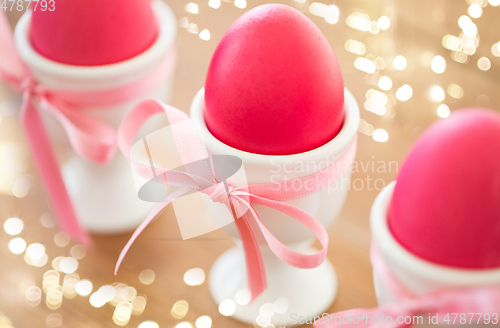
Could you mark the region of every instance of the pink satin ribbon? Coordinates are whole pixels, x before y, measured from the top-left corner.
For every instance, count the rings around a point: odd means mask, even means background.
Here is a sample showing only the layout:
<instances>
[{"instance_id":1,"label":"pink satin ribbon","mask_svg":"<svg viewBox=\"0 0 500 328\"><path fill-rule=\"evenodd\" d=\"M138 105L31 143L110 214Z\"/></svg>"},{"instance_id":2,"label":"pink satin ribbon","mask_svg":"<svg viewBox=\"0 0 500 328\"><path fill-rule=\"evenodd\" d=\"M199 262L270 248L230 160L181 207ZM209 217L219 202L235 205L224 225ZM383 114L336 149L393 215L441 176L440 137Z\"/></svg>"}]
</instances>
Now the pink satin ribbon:
<instances>
[{"instance_id":1,"label":"pink satin ribbon","mask_svg":"<svg viewBox=\"0 0 500 328\"><path fill-rule=\"evenodd\" d=\"M91 239L79 223L70 199L61 176L59 164L37 108L48 111L61 123L67 134L74 151L82 157L101 164L110 163L116 151L116 132L110 125L86 114L85 109L95 109L125 103L145 94L160 83L173 70L175 62L175 47L171 49L159 68L154 70L151 74L131 83L110 89L86 91L53 90L45 87L35 80L28 68L17 54L10 26L4 12L0 12L0 78L6 82L23 95L23 102L21 110L21 120L28 142L51 202L61 230L68 232L75 239L87 245L91 245Z\"/></svg>"},{"instance_id":2,"label":"pink satin ribbon","mask_svg":"<svg viewBox=\"0 0 500 328\"><path fill-rule=\"evenodd\" d=\"M373 242L371 250L371 259L373 267L383 283L400 301L397 303L385 305L370 309L354 309L336 313L315 322L314 328L337 328L354 326L360 328L371 328L380 327L395 328L412 326L412 323L407 324L400 319L402 323L398 323L398 319L422 315L438 316L440 324L446 324L442 321L448 313L451 317L449 321L453 321L453 313L464 313L469 315L473 313L498 313L500 308L500 286L467 287L443 290L421 296L416 296L411 293L402 285L389 268ZM384 323L377 323L367 321L367 317L376 318L387 318ZM387 317L391 317L392 323L389 323ZM477 325L477 319L471 323ZM468 323L471 316L467 316Z\"/></svg>"},{"instance_id":3,"label":"pink satin ribbon","mask_svg":"<svg viewBox=\"0 0 500 328\"><path fill-rule=\"evenodd\" d=\"M248 209L247 213L235 220L242 242L245 254L249 289L254 301L267 287L266 275L258 241L248 217L248 212L252 215L273 253L280 259L291 266L306 269L319 266L325 259L329 241L327 232L318 220L301 209L282 202L288 200L305 196L328 186L348 170L354 158L356 149L356 140L354 140L344 155L330 166L314 174L301 178L302 182L310 180L314 181L310 187L307 183L294 184L295 180L290 180L277 183L258 184L241 187L234 187L230 184L226 185L222 182L217 182L211 170L207 175L205 171L197 175L193 172L180 172L154 167L156 175L169 172L168 182L165 175L165 185L180 187L164 202L159 204L136 230L122 251L116 265L115 274L132 244L138 236L155 217L169 204L177 198L191 191L196 190L206 194L214 201L225 204L234 211L233 207ZM136 172L151 172L152 167L131 160L129 155L136 134L147 119L158 113L165 113L168 117L182 162L186 164L201 158L207 158L208 154L201 140L186 114L177 109L149 99L141 103L129 112L122 122L118 132L118 146L131 163ZM313 254L302 254L291 249L279 241L263 224L252 204L260 204L277 210L300 222L315 234L323 249ZM183 122L182 128L176 128L175 123ZM301 189L288 187L292 186L301 185Z\"/></svg>"}]
</instances>

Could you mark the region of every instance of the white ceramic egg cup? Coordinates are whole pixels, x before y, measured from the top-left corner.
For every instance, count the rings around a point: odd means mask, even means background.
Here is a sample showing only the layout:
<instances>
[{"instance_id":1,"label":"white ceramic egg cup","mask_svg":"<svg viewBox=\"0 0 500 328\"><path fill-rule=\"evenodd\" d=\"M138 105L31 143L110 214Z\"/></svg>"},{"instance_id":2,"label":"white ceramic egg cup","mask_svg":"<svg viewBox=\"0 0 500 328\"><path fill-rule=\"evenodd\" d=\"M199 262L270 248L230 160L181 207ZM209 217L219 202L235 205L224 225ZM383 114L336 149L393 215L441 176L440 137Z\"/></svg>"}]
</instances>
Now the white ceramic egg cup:
<instances>
[{"instance_id":1,"label":"white ceramic egg cup","mask_svg":"<svg viewBox=\"0 0 500 328\"><path fill-rule=\"evenodd\" d=\"M312 269L298 269L284 263L272 253L262 237L258 235L267 276L268 288L253 303L246 305L237 304L232 317L249 324L253 324L257 321L264 326L269 317L275 326L294 325L292 317L320 315L328 309L336 297L337 289L337 277L334 269L328 258L319 267ZM359 109L356 101L350 92L345 88L345 109L346 115L343 127L337 136L325 145L311 151L292 155L280 156L261 155L242 151L231 147L216 139L208 130L204 120L204 88L195 97L191 105L190 116L195 127L201 136L208 150L211 155L232 155L240 158L243 162L248 184L270 183L287 179L294 179L314 173L324 168L319 165L313 165L307 173L296 173L294 168L319 163L331 164L342 156L356 137L359 123ZM213 299L219 304L226 300L236 300L236 303L247 303L237 297L238 292L244 291L247 286L247 277L245 259L236 227L234 222L223 229L233 238L238 246L227 251L218 258L210 271L209 286ZM326 227L330 225L339 213L346 197L350 182L350 170L346 171L334 184L304 197L284 202L306 211L317 219ZM255 209L266 226L278 239L290 247L301 252L314 251L310 246L315 237L306 227L282 213L260 205L254 205ZM283 168L286 163L286 173Z\"/></svg>"},{"instance_id":2,"label":"white ceramic egg cup","mask_svg":"<svg viewBox=\"0 0 500 328\"><path fill-rule=\"evenodd\" d=\"M371 209L370 221L372 236L382 258L402 286L417 297L444 289L479 286L500 285L500 269L476 270L454 268L433 263L416 256L404 248L393 236L388 226L388 210L396 182L392 182L378 195ZM374 270L374 282L377 298L380 305L393 304L401 301L398 296L393 294ZM419 324L418 327L436 327L428 323L428 317L424 316L424 324ZM472 326L485 327L492 325L479 325L475 324ZM456 325L461 327L469 325Z\"/></svg>"},{"instance_id":3,"label":"white ceramic egg cup","mask_svg":"<svg viewBox=\"0 0 500 328\"><path fill-rule=\"evenodd\" d=\"M118 153L109 165L100 165L83 158L72 152L71 158L61 165L62 175L80 223L89 231L99 233L120 233L137 227L156 204L140 200L137 196L135 184L130 174L130 166L124 157ZM31 70L36 80L48 87L58 90L103 90L130 83L149 74L158 67L169 51L175 51L175 39L177 31L177 21L171 9L162 1L156 0L151 4L160 26L158 38L146 51L128 60L114 64L98 66L75 66L58 63L41 56L31 45L28 34L31 17L31 12L24 13L15 30L15 39L19 54ZM89 114L111 124L116 130L127 112L142 100L152 98L165 102L169 101L172 87L173 73L165 77L163 82L146 94L132 101L109 108L87 110ZM46 113L42 113L49 134L54 144L60 149L67 151L71 149L66 133L57 121ZM162 126L157 123L148 125L144 130L149 130Z\"/></svg>"}]
</instances>

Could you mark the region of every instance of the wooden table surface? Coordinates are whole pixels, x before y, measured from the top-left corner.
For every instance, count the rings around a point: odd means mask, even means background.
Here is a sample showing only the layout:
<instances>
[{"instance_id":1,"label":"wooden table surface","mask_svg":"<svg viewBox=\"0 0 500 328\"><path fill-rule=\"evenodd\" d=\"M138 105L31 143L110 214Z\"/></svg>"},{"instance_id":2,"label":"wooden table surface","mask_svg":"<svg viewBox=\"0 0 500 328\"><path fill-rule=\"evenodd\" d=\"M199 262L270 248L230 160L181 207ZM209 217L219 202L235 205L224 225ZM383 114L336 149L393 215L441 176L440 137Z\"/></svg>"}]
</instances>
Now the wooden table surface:
<instances>
[{"instance_id":1,"label":"wooden table surface","mask_svg":"<svg viewBox=\"0 0 500 328\"><path fill-rule=\"evenodd\" d=\"M431 1L427 0L383 0L325 1L337 5L340 11L339 22L333 25L307 11L312 1L277 0L306 12L326 35L337 55L343 72L344 82L358 100L362 118L356 159L359 168L353 175L353 184L344 207L336 222L328 228L331 240L327 256L338 270L339 292L330 312L359 307L374 307L376 303L368 254L370 245L369 214L371 204L382 186L392 181L398 172L379 169L380 165L394 161L401 163L412 144L425 127L439 118L436 113L437 106L444 103L452 110L463 107L484 106L499 109L499 80L500 60L491 53L492 46L500 40L500 8L489 5L483 8L483 15L475 20L480 38L478 47L465 64L452 60L452 52L443 47L442 38L448 34L459 36L458 17L467 15L468 3L464 0ZM45 228L39 219L49 211L43 187L34 166L21 130L18 113L21 100L4 84L0 84L0 224L11 217L20 217L24 223L24 230L18 235L29 244L40 243L45 246L48 262L42 268L28 265L23 255L15 255L9 250L8 243L13 237L0 230L0 313L0 327L69 327L74 328L117 327L112 319L114 307L108 304L96 309L89 302L89 295L64 300L57 310L48 309L43 292L40 301L27 301L26 290L34 285L42 289L43 274L52 268L53 258L69 255L73 242L58 247L53 240L58 231L56 227ZM211 299L206 282L199 286L189 286L183 282L184 272L197 266L208 273L214 260L234 243L221 231L182 242L172 208L168 208L136 241L117 276L112 273L119 253L132 232L114 236L94 235L95 246L79 262L77 273L81 279L91 280L95 291L101 286L119 282L132 286L148 300L143 314L132 316L128 327L136 327L144 321L153 320L163 328L175 327L180 322L187 321L193 324L198 317L208 314L213 322L212 327L247 327L241 323L220 314L217 306ZM188 0L169 0L169 4L179 19L186 16L190 23L197 24L199 31L209 29L211 38L208 42L180 26L178 34L178 60L172 104L186 112L194 95L203 85L208 64L219 39L234 20L247 10L268 1L249 0L246 9L237 8L231 0L223 1L219 9L210 8L207 0L190 0L199 5L199 14L189 14L185 9ZM346 50L345 44L350 39L362 42L366 49L365 55L384 58L385 67L376 74L368 74L355 68L354 61L360 56ZM356 10L363 10L373 21L384 15L390 17L391 27L376 34L351 28L345 21ZM363 108L370 88L381 91L388 97L387 115L378 115ZM429 87L436 85L447 91L452 84L458 85L464 93L447 93L444 101L429 101ZM175 319L171 313L172 306L179 300L188 301L189 309L183 320ZM447 64L444 74L433 73L430 60L437 55L443 56ZM407 102L396 99L396 89L407 83L413 88L413 95ZM142 284L138 275L145 269L153 270L156 278L150 286ZM409 64L402 72L392 68L392 59L397 55L405 56ZM383 74L392 78L393 88L388 91L380 90L376 83ZM384 129L390 137L386 142L379 142L371 135L374 129ZM477 63L482 56L491 60L491 68L485 72L479 69ZM19 13L8 13L12 25L19 17Z\"/></svg>"}]
</instances>

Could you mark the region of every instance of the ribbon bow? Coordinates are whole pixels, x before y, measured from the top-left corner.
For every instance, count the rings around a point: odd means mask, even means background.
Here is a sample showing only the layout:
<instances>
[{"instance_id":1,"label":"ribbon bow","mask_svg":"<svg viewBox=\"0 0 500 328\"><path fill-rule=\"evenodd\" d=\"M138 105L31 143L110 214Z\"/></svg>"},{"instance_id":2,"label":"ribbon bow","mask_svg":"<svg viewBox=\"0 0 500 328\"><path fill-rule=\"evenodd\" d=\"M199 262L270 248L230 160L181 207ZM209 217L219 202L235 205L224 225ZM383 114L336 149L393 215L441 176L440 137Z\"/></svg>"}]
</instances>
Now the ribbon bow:
<instances>
[{"instance_id":1,"label":"ribbon bow","mask_svg":"<svg viewBox=\"0 0 500 328\"><path fill-rule=\"evenodd\" d=\"M59 165L37 108L50 112L61 123L67 134L72 147L76 153L85 158L101 164L109 163L116 152L116 131L109 125L85 113L84 109L91 108L101 108L131 101L144 94L160 83L164 76L172 71L175 61L175 52L173 48L158 69L145 77L129 84L110 89L85 91L53 90L38 83L34 78L28 68L17 54L10 26L3 11L0 15L0 78L23 95L23 102L21 110L21 120L31 150L52 204L60 228L68 233L77 240L87 245L91 243L90 237L79 224L75 212L61 176Z\"/></svg>"},{"instance_id":2,"label":"ribbon bow","mask_svg":"<svg viewBox=\"0 0 500 328\"><path fill-rule=\"evenodd\" d=\"M267 288L267 283L263 261L256 235L248 217L249 214L253 217L273 253L280 259L288 264L298 268L313 268L319 266L325 259L328 246L328 235L321 223L308 213L294 206L281 202L287 200L302 197L324 188L339 178L349 167L355 156L356 140L354 140L345 154L338 160L323 170L302 178L275 183L258 184L239 187L234 187L229 183L217 181L209 165L199 166L196 175L192 172L183 172L153 167L153 172L165 174L163 181L166 185L178 187L167 199L156 207L136 230L122 251L115 267L115 274L133 242L151 221L170 203L191 191L196 190L208 195L212 201L226 204L230 207L242 242L245 255L249 289L253 300ZM141 103L129 112L122 122L118 132L118 145L120 150L130 161L135 172L146 170L150 172L152 167L131 160L129 156L135 136L145 121L154 114L163 113L167 115L182 163L187 164L201 158L210 158L201 140L186 114L177 109L149 99ZM255 204L260 204L277 210L300 222L314 233L322 245L322 250L312 254L302 254L291 249L279 241L263 224L253 206ZM312 186L303 182L313 180ZM290 188L297 185L309 187ZM302 180L300 184L294 184L298 180Z\"/></svg>"},{"instance_id":3,"label":"ribbon bow","mask_svg":"<svg viewBox=\"0 0 500 328\"><path fill-rule=\"evenodd\" d=\"M383 326L389 328L405 327L424 323L412 321L414 317L432 315L438 320L432 324L447 324L451 323L460 324L468 323L479 324L482 318L477 315L482 314L497 315L500 307L500 286L486 286L467 288L459 288L443 290L418 297L412 294L403 287L391 271L379 253L377 247L372 242L371 255L372 266L383 282L401 301L395 304L390 304L371 309L356 309L335 313L321 319L314 324L314 328L348 327L352 325L363 328L373 328ZM466 314L466 322L459 322L461 314ZM478 319L472 320L471 314L476 315ZM498 316L496 319L498 324Z\"/></svg>"}]
</instances>

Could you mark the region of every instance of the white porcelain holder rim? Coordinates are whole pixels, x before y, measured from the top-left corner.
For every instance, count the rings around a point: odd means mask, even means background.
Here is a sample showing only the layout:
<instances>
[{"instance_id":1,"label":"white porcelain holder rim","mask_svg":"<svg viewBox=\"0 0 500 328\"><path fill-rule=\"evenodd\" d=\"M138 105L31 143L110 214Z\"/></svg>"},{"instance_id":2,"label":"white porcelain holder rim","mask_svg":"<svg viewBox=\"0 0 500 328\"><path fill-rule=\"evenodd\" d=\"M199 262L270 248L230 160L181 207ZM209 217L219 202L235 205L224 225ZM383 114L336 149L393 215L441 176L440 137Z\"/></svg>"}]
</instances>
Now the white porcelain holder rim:
<instances>
[{"instance_id":1,"label":"white porcelain holder rim","mask_svg":"<svg viewBox=\"0 0 500 328\"><path fill-rule=\"evenodd\" d=\"M289 155L266 155L247 152L232 147L215 138L207 128L203 114L205 108L204 99L204 88L201 88L196 95L192 104L198 104L202 101L202 105L192 105L190 114L193 118L192 121L196 129L201 135L204 140L210 140L210 144L213 144L221 154L237 156L246 164L255 165L268 165L271 158L276 165L282 165L287 162L302 162L311 161L311 155L314 154L315 160L320 161L328 157L332 153L332 149L347 149L357 133L360 119L359 107L352 93L346 87L344 90L344 103L345 117L343 125L340 131L332 140L321 146L312 150L301 153Z\"/></svg>"},{"instance_id":2,"label":"white porcelain holder rim","mask_svg":"<svg viewBox=\"0 0 500 328\"><path fill-rule=\"evenodd\" d=\"M372 235L380 252L384 258L389 254L392 258L396 259L402 267L406 270L432 281L444 282L448 285L452 284L463 285L479 285L498 284L500 280L500 268L496 269L471 269L455 268L434 263L416 256L403 247L393 236L388 226L387 212L389 207L396 181L393 181L380 192L375 201L372 207L370 217L370 224Z\"/></svg>"},{"instance_id":3,"label":"white porcelain holder rim","mask_svg":"<svg viewBox=\"0 0 500 328\"><path fill-rule=\"evenodd\" d=\"M41 71L51 75L63 77L69 77L84 80L88 79L92 80L102 78L108 78L118 77L137 72L146 67L152 62L160 61L167 51L174 43L177 32L177 27L175 15L169 7L161 1L155 0L150 3L157 18L164 17L167 19L158 19L160 25L157 38L153 44L147 49L138 55L131 58L114 64L94 66L82 66L63 64L49 59L39 54L32 46L28 37L24 37L27 33L28 28L31 20L31 12L25 13L19 21L14 32L18 51L24 61L29 63Z\"/></svg>"}]
</instances>

